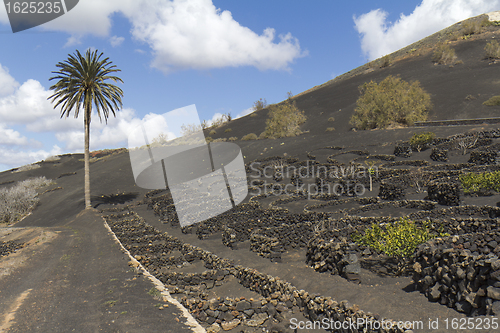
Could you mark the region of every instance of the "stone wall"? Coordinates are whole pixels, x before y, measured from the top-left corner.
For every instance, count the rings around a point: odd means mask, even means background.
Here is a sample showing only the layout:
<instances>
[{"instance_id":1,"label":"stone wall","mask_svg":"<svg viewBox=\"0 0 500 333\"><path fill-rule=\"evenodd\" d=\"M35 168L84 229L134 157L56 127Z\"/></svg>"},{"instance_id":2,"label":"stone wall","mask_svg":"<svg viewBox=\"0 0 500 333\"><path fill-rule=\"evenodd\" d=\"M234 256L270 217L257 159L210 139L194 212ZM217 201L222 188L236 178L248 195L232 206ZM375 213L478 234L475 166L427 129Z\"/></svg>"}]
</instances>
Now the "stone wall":
<instances>
[{"instance_id":1,"label":"stone wall","mask_svg":"<svg viewBox=\"0 0 500 333\"><path fill-rule=\"evenodd\" d=\"M418 289L427 296L430 301L435 301L471 316L490 314L500 315L500 261L498 257L500 250L500 233L496 231L482 234L468 234L433 240L418 247L413 262L413 279Z\"/></svg>"},{"instance_id":2,"label":"stone wall","mask_svg":"<svg viewBox=\"0 0 500 333\"><path fill-rule=\"evenodd\" d=\"M105 219L124 247L154 275L166 284L171 294L186 294L179 300L195 317L207 327L229 330L239 326L260 327L271 317L282 323L285 314L297 309L303 313L306 318L313 321L325 319L339 321L365 319L366 323L373 321L382 321L389 323L374 332L395 333L406 331L397 327L396 322L388 319L375 317L360 310L358 306L350 304L346 301L338 302L329 297L310 294L303 290L299 290L291 284L273 276L264 274L254 269L232 264L229 260L221 258L205 250L183 243L176 238L160 232L145 223L143 219L133 212L129 212L122 214L109 214ZM232 277L236 278L241 285L261 295L258 299L232 298L209 298L205 290L221 284ZM206 271L199 273L181 273L172 271L162 263L161 256L167 257L173 251L179 251L187 261L203 260ZM339 332L351 332L348 330L339 330Z\"/></svg>"}]
</instances>

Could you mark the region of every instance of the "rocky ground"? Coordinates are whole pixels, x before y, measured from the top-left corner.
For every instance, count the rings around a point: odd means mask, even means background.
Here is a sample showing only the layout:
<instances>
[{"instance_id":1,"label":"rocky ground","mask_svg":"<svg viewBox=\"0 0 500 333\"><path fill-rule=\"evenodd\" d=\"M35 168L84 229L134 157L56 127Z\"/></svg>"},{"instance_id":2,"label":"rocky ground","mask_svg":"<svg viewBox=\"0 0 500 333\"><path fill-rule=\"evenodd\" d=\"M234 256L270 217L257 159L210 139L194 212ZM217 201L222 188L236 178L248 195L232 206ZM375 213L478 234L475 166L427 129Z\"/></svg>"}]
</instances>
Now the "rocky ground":
<instances>
[{"instance_id":1,"label":"rocky ground","mask_svg":"<svg viewBox=\"0 0 500 333\"><path fill-rule=\"evenodd\" d=\"M258 332L264 330L292 331L298 322L316 321L341 322L347 319L381 323L387 321L413 323L413 331L450 331L450 322L474 318L478 330L487 331L486 326L500 313L496 277L500 273L498 223L500 195L493 192L479 195L464 195L458 177L463 172L498 171L496 160L500 131L482 131L476 141L477 133L442 138L420 151L411 150L405 142L387 147L387 154L337 147L319 148L308 152L306 159L274 156L250 161L247 165L251 196L247 202L221 215L190 227L180 229L169 191L149 191L139 204L103 211L106 221L126 248L154 275L164 283L168 289L209 331ZM372 249L354 244L350 236L375 223L396 221L401 217L407 217L418 223L431 219L433 231L451 235L420 247L412 261L402 263ZM373 161L378 169L370 181L364 161ZM467 153L460 149L463 140L475 140ZM335 185L346 190L341 194L328 191ZM442 323L439 327L429 329L429 320ZM294 191L284 191L286 184L294 184Z\"/></svg>"}]
</instances>

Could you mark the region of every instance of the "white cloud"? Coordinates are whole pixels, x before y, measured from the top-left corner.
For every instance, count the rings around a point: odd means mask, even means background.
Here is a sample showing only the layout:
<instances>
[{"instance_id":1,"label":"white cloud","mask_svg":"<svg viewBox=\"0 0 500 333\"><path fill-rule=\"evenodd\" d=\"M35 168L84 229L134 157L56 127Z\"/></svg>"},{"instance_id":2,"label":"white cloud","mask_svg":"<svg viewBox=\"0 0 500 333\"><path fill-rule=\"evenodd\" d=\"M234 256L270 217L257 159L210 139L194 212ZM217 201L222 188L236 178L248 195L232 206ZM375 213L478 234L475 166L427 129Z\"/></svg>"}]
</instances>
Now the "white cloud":
<instances>
[{"instance_id":1,"label":"white cloud","mask_svg":"<svg viewBox=\"0 0 500 333\"><path fill-rule=\"evenodd\" d=\"M236 119L247 115L253 112L254 112L254 107L249 107L251 108L248 108L240 112L235 118Z\"/></svg>"},{"instance_id":2,"label":"white cloud","mask_svg":"<svg viewBox=\"0 0 500 333\"><path fill-rule=\"evenodd\" d=\"M112 24L111 17L114 13L122 12L132 14L141 6L141 3L148 0L135 1L137 0L86 0L84 1L79 1L77 5L70 11L64 15L43 25L42 28L48 30L55 30L67 32L73 35L79 35L90 34L103 37L109 36Z\"/></svg>"},{"instance_id":3,"label":"white cloud","mask_svg":"<svg viewBox=\"0 0 500 333\"><path fill-rule=\"evenodd\" d=\"M154 57L152 66L166 72L179 68L191 68L200 69L245 66L254 66L261 70L274 69L288 69L290 63L299 57L303 56L307 52L302 52L298 40L289 33L285 35L278 35L279 42L275 43L275 29L267 28L259 35L235 21L229 11L222 11L216 8L210 0L177 0L173 1L157 0L145 3L140 7L140 11L129 18L133 24L132 35L138 40L147 42L153 51Z\"/></svg>"},{"instance_id":4,"label":"white cloud","mask_svg":"<svg viewBox=\"0 0 500 333\"><path fill-rule=\"evenodd\" d=\"M121 45L125 39L124 37L112 36L110 39L110 43L112 47L116 47Z\"/></svg>"},{"instance_id":5,"label":"white cloud","mask_svg":"<svg viewBox=\"0 0 500 333\"><path fill-rule=\"evenodd\" d=\"M76 34L78 35L73 35L69 37L67 41L63 47L69 47L82 44L82 40L83 36L82 34Z\"/></svg>"},{"instance_id":6,"label":"white cloud","mask_svg":"<svg viewBox=\"0 0 500 333\"><path fill-rule=\"evenodd\" d=\"M28 140L25 136L22 136L19 132L9 128L4 124L0 124L0 145L18 146L21 145L21 146L28 145L29 141Z\"/></svg>"},{"instance_id":7,"label":"white cloud","mask_svg":"<svg viewBox=\"0 0 500 333\"><path fill-rule=\"evenodd\" d=\"M39 82L35 80L29 79L21 85L18 89L13 91L10 95L0 97L0 122L5 123L27 124L31 123L35 123L44 118L53 116L57 119L57 111L53 110L50 101L46 100L49 95L50 97L50 92L45 90Z\"/></svg>"},{"instance_id":8,"label":"white cloud","mask_svg":"<svg viewBox=\"0 0 500 333\"><path fill-rule=\"evenodd\" d=\"M354 17L355 27L361 36L361 47L368 59L372 60L395 51L459 21L488 12L500 9L500 0L423 0L414 10L411 14L407 15L401 14L399 19L395 23L387 22L388 13L382 9L373 10L358 17Z\"/></svg>"},{"instance_id":9,"label":"white cloud","mask_svg":"<svg viewBox=\"0 0 500 333\"><path fill-rule=\"evenodd\" d=\"M54 145L51 150L47 151L45 150L41 150L31 151L8 148L0 146L0 160L2 163L0 167L9 168L19 167L20 166L33 163L37 161L40 161L54 155L59 155L63 153L60 147Z\"/></svg>"},{"instance_id":10,"label":"white cloud","mask_svg":"<svg viewBox=\"0 0 500 333\"><path fill-rule=\"evenodd\" d=\"M19 85L19 84L9 73L8 69L0 64L0 97L12 94Z\"/></svg>"},{"instance_id":11,"label":"white cloud","mask_svg":"<svg viewBox=\"0 0 500 333\"><path fill-rule=\"evenodd\" d=\"M290 65L294 60L307 54L307 51L301 50L298 40L289 33L277 36L274 29L266 28L260 35L236 22L230 12L218 10L210 0L82 0L68 13L41 26L42 29L62 31L72 34L65 46L79 44L85 33L103 37L109 36L112 24L111 18L114 13L122 13L132 24L132 36L137 40L147 43L151 49L154 57L151 65L167 73L173 70L190 68L201 69L246 66L253 66L261 70L288 70ZM123 40L119 37L112 36L110 41L114 47ZM5 17L0 17L1 22L7 22Z\"/></svg>"}]
</instances>

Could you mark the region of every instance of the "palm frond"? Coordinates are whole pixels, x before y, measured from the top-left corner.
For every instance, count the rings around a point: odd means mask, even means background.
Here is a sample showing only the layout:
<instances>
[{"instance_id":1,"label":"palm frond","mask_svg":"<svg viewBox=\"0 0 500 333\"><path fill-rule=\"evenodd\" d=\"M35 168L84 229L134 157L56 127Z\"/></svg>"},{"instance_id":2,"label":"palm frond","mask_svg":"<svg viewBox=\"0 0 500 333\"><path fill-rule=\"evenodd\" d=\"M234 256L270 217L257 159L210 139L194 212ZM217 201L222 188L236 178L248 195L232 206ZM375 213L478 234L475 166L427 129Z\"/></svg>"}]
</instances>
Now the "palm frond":
<instances>
[{"instance_id":1,"label":"palm frond","mask_svg":"<svg viewBox=\"0 0 500 333\"><path fill-rule=\"evenodd\" d=\"M115 111L122 107L122 101L123 93L122 89L111 83L105 82L110 80L116 83L124 81L117 76L109 75L121 71L107 58L102 59L103 53L98 54L97 50L92 52L88 49L84 56L77 50L75 54L69 55L67 60L56 64L58 70L51 73L56 74L48 80L57 82L49 88L55 92L47 98L55 103L54 108L61 107L61 118L65 116L69 117L72 111L76 119L79 115L81 107L87 113L89 123L92 109L94 107L102 123L102 117L107 122L110 113L116 116Z\"/></svg>"}]
</instances>

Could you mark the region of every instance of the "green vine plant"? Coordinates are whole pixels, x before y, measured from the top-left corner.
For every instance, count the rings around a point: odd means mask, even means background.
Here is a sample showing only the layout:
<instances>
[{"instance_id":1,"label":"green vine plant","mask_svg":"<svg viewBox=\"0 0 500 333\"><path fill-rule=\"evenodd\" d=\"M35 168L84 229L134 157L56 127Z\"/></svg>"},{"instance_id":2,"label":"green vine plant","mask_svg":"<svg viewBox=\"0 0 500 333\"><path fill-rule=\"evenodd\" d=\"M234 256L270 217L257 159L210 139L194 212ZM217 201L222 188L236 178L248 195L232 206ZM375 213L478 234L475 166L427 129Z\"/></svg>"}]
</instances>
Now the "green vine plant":
<instances>
[{"instance_id":1,"label":"green vine plant","mask_svg":"<svg viewBox=\"0 0 500 333\"><path fill-rule=\"evenodd\" d=\"M432 221L430 220L423 221L421 225L419 225L405 217L393 223L389 223L382 227L379 224L373 223L370 228L364 229L364 234L356 233L351 236L354 242L362 246L366 246L379 253L383 253L398 260L398 274L403 273L407 263L419 245L437 237L444 237L450 235L443 232L443 226L441 225L436 234L431 231Z\"/></svg>"}]
</instances>

